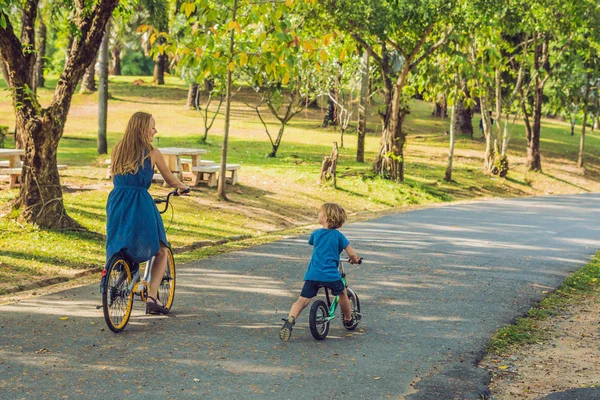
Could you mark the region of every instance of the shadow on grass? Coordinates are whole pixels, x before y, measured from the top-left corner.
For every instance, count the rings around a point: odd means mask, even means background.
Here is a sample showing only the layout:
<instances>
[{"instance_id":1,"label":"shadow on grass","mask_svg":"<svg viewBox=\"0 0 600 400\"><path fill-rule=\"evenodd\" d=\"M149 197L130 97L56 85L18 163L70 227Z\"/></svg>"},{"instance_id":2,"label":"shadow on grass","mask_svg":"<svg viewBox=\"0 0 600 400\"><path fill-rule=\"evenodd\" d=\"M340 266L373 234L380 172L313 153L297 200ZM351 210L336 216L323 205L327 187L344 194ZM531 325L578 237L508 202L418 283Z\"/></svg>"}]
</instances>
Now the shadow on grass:
<instances>
[{"instance_id":1,"label":"shadow on grass","mask_svg":"<svg viewBox=\"0 0 600 400\"><path fill-rule=\"evenodd\" d=\"M397 203L393 203L371 197L367 194L358 193L358 192L343 188L337 185L335 189L341 192L347 193L357 197L364 198L368 199L374 203L385 205L391 207L395 207L401 204Z\"/></svg>"},{"instance_id":2,"label":"shadow on grass","mask_svg":"<svg viewBox=\"0 0 600 400\"><path fill-rule=\"evenodd\" d=\"M548 177L558 181L577 188L581 190L586 192L590 192L590 190L580 186L573 183L557 177L546 172L541 172L541 174Z\"/></svg>"},{"instance_id":3,"label":"shadow on grass","mask_svg":"<svg viewBox=\"0 0 600 400\"><path fill-rule=\"evenodd\" d=\"M50 256L48 255L32 254L26 251L20 251L0 250L0 256L8 257L14 259L18 259L25 262L33 260L39 262L51 265L58 265L70 269L86 269L98 267L94 262L85 263L80 260L74 260L67 257Z\"/></svg>"},{"instance_id":4,"label":"shadow on grass","mask_svg":"<svg viewBox=\"0 0 600 400\"><path fill-rule=\"evenodd\" d=\"M531 187L531 185L525 181L521 181L510 177L511 176L507 176L505 179L510 182L520 185L524 186Z\"/></svg>"}]
</instances>

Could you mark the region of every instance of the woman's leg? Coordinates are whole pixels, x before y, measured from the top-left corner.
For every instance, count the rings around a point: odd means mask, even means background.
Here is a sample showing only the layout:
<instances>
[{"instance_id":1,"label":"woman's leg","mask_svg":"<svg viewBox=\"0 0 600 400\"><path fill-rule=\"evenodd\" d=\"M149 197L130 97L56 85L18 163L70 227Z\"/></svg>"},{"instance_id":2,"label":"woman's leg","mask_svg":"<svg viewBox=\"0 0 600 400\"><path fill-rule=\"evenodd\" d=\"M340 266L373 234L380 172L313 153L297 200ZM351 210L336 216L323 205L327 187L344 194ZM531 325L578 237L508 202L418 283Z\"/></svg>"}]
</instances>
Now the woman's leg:
<instances>
[{"instance_id":1,"label":"woman's leg","mask_svg":"<svg viewBox=\"0 0 600 400\"><path fill-rule=\"evenodd\" d=\"M157 298L158 289L162 280L167 264L167 249L165 245L161 241L159 251L154 255L155 259L152 267L151 276L150 287L148 293L149 297Z\"/></svg>"}]
</instances>

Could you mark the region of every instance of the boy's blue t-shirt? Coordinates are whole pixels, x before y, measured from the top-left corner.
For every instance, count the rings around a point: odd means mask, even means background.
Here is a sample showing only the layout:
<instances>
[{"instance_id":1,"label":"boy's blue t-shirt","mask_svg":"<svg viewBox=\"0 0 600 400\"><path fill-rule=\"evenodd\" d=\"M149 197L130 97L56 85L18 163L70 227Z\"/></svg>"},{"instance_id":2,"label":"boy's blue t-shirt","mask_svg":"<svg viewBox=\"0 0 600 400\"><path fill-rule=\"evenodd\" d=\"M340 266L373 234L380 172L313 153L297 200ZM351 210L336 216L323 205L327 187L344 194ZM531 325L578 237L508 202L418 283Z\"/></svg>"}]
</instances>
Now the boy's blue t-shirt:
<instances>
[{"instance_id":1,"label":"boy's blue t-shirt","mask_svg":"<svg viewBox=\"0 0 600 400\"><path fill-rule=\"evenodd\" d=\"M328 229L322 228L313 231L309 239L308 244L314 246L312 256L304 280L310 280L322 282L333 282L341 279L341 275L338 268L340 254L350 243L343 234L336 229Z\"/></svg>"}]
</instances>

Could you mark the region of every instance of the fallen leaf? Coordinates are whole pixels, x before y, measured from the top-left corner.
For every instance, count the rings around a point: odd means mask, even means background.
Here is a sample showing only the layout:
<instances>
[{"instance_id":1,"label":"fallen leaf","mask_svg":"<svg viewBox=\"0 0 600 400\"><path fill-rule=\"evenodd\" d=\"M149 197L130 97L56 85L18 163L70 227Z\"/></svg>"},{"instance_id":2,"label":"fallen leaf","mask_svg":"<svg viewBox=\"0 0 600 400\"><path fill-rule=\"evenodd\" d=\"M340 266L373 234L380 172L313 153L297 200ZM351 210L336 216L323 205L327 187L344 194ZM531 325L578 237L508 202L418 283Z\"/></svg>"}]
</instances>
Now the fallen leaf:
<instances>
[{"instance_id":1,"label":"fallen leaf","mask_svg":"<svg viewBox=\"0 0 600 400\"><path fill-rule=\"evenodd\" d=\"M500 367L498 368L503 370L508 368L509 367L505 365L500 365L502 366L498 366Z\"/></svg>"},{"instance_id":2,"label":"fallen leaf","mask_svg":"<svg viewBox=\"0 0 600 400\"><path fill-rule=\"evenodd\" d=\"M60 317L60 320L64 320L63 321L68 319L68 317Z\"/></svg>"}]
</instances>

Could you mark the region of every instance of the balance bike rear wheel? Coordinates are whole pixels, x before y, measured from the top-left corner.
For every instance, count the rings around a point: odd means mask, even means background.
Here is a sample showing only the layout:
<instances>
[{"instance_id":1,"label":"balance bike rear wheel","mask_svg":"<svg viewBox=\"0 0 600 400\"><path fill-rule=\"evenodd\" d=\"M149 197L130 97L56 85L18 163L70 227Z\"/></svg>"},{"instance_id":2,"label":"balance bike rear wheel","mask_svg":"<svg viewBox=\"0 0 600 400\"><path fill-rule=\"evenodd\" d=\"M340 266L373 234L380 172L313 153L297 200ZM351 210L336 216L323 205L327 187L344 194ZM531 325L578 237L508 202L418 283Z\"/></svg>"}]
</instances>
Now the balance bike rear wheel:
<instances>
[{"instance_id":1,"label":"balance bike rear wheel","mask_svg":"<svg viewBox=\"0 0 600 400\"><path fill-rule=\"evenodd\" d=\"M310 310L309 319L310 330L313 337L318 340L323 340L326 338L329 331L330 321L326 320L329 315L329 311L325 302L321 300L316 300L312 305Z\"/></svg>"}]
</instances>

